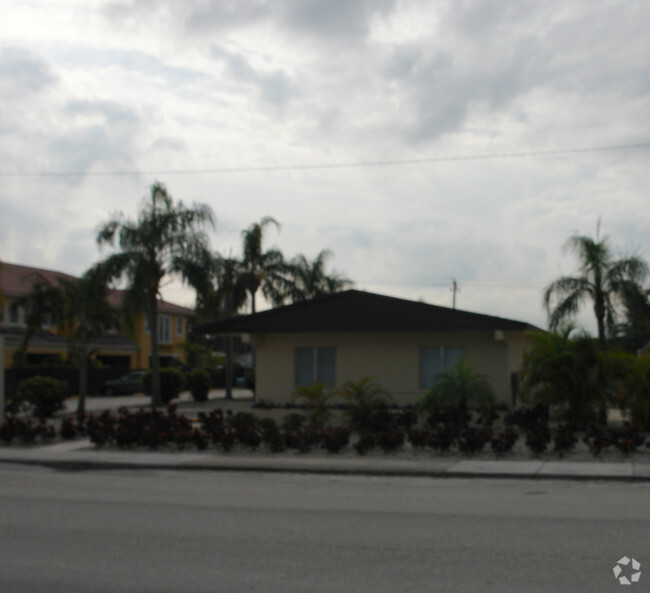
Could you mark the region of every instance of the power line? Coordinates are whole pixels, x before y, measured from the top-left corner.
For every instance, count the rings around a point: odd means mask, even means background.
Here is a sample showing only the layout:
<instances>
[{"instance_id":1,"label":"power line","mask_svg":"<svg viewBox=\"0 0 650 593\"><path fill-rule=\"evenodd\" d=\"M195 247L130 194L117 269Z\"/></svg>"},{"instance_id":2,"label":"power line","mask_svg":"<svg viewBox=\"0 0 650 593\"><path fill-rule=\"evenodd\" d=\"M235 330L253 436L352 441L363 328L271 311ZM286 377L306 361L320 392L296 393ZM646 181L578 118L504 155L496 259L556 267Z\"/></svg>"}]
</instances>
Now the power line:
<instances>
[{"instance_id":1,"label":"power line","mask_svg":"<svg viewBox=\"0 0 650 593\"><path fill-rule=\"evenodd\" d=\"M122 176L191 175L257 172L296 171L355 168L371 168L452 162L491 160L559 155L650 148L650 141L639 143L532 151L511 152L488 154L431 157L420 158L371 161L320 163L296 165L220 167L197 169L124 170L100 171L0 171L0 177L64 177L87 176L97 177Z\"/></svg>"}]
</instances>

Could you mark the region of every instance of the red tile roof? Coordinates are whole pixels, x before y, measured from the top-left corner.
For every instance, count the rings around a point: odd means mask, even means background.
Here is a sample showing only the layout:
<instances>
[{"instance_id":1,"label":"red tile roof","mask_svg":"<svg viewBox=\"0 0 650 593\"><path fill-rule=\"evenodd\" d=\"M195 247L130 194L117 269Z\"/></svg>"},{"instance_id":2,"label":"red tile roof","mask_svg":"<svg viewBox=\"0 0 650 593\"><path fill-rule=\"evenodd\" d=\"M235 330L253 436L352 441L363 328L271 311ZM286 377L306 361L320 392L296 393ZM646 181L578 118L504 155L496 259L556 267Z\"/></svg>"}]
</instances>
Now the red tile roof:
<instances>
[{"instance_id":1,"label":"red tile roof","mask_svg":"<svg viewBox=\"0 0 650 593\"><path fill-rule=\"evenodd\" d=\"M5 295L12 296L19 296L29 292L35 282L39 281L51 286L57 286L60 278L74 279L73 276L61 272L3 262L0 266L0 289Z\"/></svg>"},{"instance_id":2,"label":"red tile roof","mask_svg":"<svg viewBox=\"0 0 650 593\"><path fill-rule=\"evenodd\" d=\"M193 309L170 303L161 299L158 299L158 303L159 313L166 313L190 315L194 315L196 313ZM127 290L112 290L108 297L108 302L117 307L120 306Z\"/></svg>"},{"instance_id":3,"label":"red tile roof","mask_svg":"<svg viewBox=\"0 0 650 593\"><path fill-rule=\"evenodd\" d=\"M75 279L76 277L62 272L2 262L0 266L0 291L7 296L20 296L29 292L35 282L40 281L51 286L58 286L60 279ZM195 310L158 299L159 312L175 314L194 315ZM121 304L125 290L113 290L108 297L109 303L117 307Z\"/></svg>"}]
</instances>

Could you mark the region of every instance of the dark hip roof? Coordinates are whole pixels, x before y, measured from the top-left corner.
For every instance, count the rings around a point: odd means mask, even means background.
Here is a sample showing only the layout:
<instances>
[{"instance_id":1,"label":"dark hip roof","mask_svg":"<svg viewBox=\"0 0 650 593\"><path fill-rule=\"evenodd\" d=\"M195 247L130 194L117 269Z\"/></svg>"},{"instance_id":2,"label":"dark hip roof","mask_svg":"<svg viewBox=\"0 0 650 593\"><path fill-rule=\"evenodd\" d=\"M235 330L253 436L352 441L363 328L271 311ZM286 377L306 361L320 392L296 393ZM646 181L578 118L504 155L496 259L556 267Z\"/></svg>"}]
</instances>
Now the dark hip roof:
<instances>
[{"instance_id":1,"label":"dark hip roof","mask_svg":"<svg viewBox=\"0 0 650 593\"><path fill-rule=\"evenodd\" d=\"M523 322L443 307L355 290L348 290L307 301L260 312L251 315L239 316L201 326L196 330L202 334L234 334L320 332L377 332L467 330L529 330L535 327Z\"/></svg>"}]
</instances>

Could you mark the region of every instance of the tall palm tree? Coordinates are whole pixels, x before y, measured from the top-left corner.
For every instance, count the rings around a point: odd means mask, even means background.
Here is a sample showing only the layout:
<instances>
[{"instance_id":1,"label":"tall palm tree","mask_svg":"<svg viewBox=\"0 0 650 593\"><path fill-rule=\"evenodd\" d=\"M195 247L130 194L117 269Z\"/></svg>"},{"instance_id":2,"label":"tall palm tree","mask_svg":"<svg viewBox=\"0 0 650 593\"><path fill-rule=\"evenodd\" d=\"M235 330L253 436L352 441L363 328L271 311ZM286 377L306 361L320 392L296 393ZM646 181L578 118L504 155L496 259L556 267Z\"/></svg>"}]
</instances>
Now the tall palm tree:
<instances>
[{"instance_id":1,"label":"tall palm tree","mask_svg":"<svg viewBox=\"0 0 650 593\"><path fill-rule=\"evenodd\" d=\"M549 324L551 330L557 329L562 323L575 315L584 301L591 301L597 322L598 332L598 339L601 349L606 349L606 335L614 330L616 319L615 300L621 297L626 286L631 282L639 283L647 274L647 264L638 257L630 257L618 260L613 259L611 248L607 237L599 238L599 224L595 239L587 236L574 235L565 243L565 248L577 253L580 260L580 274L575 276L564 276L551 283L544 292L543 301L550 317Z\"/></svg>"},{"instance_id":2,"label":"tall palm tree","mask_svg":"<svg viewBox=\"0 0 650 593\"><path fill-rule=\"evenodd\" d=\"M162 281L166 276L178 275L193 285L198 284L197 270L201 268L200 262L208 262L210 258L207 235L198 228L206 224L214 225L214 215L207 205L194 205L189 209L181 202L174 204L164 185L157 182L151 186L150 199L144 201L137 220L128 220L120 213L103 225L98 232L97 240L100 245L114 245L117 238L120 251L108 257L102 264L109 278L126 278L129 284L128 299L147 312L150 328L152 379L152 407L161 406L163 402L160 393L158 327L158 300Z\"/></svg>"},{"instance_id":3,"label":"tall palm tree","mask_svg":"<svg viewBox=\"0 0 650 593\"><path fill-rule=\"evenodd\" d=\"M118 323L118 313L109 303L107 299L109 291L101 267L96 266L88 270L80 279L61 279L60 283L63 294L63 306L60 312L60 321L67 326L70 340L79 345L79 380L77 414L85 413L85 405L88 383L88 346L91 338L98 336Z\"/></svg>"},{"instance_id":4,"label":"tall palm tree","mask_svg":"<svg viewBox=\"0 0 650 593\"><path fill-rule=\"evenodd\" d=\"M35 332L43 326L47 321L57 319L63 306L63 297L59 287L50 285L38 280L32 286L29 292L16 299L11 305L12 312L18 311L19 307L23 309L25 316L26 329L21 343L14 355L14 364L20 365L25 362L26 355L29 344Z\"/></svg>"},{"instance_id":5,"label":"tall palm tree","mask_svg":"<svg viewBox=\"0 0 650 593\"><path fill-rule=\"evenodd\" d=\"M271 225L279 228L279 224L273 217L263 217L260 222L254 223L242 232L243 244L243 256L242 263L243 273L250 298L252 314L256 312L256 294L261 289L264 296L275 305L282 304L286 291L287 277L286 279L287 266L281 253L278 249L263 250L263 241L266 230Z\"/></svg>"},{"instance_id":6,"label":"tall palm tree","mask_svg":"<svg viewBox=\"0 0 650 593\"><path fill-rule=\"evenodd\" d=\"M292 302L299 302L320 296L337 292L352 286L352 282L348 279L335 272L327 274L325 270L326 262L332 255L331 250L322 250L311 263L303 254L294 257L290 264L289 268L291 281L287 285L288 296Z\"/></svg>"},{"instance_id":7,"label":"tall palm tree","mask_svg":"<svg viewBox=\"0 0 650 593\"><path fill-rule=\"evenodd\" d=\"M199 314L203 317L208 317L212 320L230 318L235 314L245 305L247 298L247 277L244 272L241 261L235 258L222 256L217 252L210 261L209 276L210 281L199 294L197 300L197 307ZM234 374L234 356L233 337L229 334L226 338L226 358L225 381L226 399L231 399Z\"/></svg>"}]
</instances>

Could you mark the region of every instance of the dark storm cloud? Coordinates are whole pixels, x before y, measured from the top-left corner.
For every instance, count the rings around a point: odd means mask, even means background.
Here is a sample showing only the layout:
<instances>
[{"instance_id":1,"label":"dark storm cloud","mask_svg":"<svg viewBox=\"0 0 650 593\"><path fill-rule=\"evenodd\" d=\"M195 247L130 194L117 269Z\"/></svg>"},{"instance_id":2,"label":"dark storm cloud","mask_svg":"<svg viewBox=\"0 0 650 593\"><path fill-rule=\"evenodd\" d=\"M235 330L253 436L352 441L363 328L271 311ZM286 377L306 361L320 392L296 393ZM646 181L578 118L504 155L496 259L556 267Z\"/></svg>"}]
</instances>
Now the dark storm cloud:
<instances>
[{"instance_id":1,"label":"dark storm cloud","mask_svg":"<svg viewBox=\"0 0 650 593\"><path fill-rule=\"evenodd\" d=\"M36 54L30 51L19 48L8 47L0 50L0 94L4 97L21 97L41 91L56 82L57 78L49 64Z\"/></svg>"}]
</instances>

